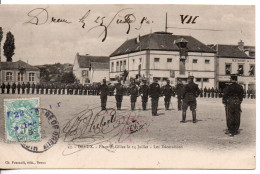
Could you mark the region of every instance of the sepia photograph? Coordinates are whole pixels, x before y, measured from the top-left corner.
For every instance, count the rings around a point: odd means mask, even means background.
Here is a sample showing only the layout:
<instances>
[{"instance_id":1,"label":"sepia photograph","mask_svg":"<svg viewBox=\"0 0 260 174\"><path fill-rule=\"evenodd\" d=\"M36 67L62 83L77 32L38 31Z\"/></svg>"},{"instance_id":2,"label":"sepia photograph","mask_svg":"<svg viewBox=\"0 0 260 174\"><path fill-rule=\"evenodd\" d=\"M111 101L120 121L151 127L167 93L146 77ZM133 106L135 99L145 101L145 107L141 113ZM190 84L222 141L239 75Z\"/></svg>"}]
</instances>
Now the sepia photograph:
<instances>
[{"instance_id":1,"label":"sepia photograph","mask_svg":"<svg viewBox=\"0 0 260 174\"><path fill-rule=\"evenodd\" d=\"M67 168L130 169L256 169L256 106L255 5L185 5L163 4L144 4L54 5L50 4L32 5L1 5L0 11L0 168L5 169Z\"/></svg>"}]
</instances>

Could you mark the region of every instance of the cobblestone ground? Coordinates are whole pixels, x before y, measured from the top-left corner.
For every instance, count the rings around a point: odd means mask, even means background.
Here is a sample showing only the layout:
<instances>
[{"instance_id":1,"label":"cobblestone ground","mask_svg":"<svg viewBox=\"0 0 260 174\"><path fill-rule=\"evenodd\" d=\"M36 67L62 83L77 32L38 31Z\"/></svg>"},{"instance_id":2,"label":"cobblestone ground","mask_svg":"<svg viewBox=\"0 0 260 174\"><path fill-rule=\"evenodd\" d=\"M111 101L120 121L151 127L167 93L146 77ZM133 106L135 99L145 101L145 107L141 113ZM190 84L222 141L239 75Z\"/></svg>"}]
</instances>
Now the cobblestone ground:
<instances>
[{"instance_id":1,"label":"cobblestone ground","mask_svg":"<svg viewBox=\"0 0 260 174\"><path fill-rule=\"evenodd\" d=\"M195 124L192 123L192 118L191 113L188 109L187 116L187 123L183 124L180 123L181 117L181 112L177 110L177 99L172 97L171 101L170 110L165 111L164 106L163 99L161 96L159 103L159 117L151 117L151 103L149 98L148 111L141 111L141 98L137 98L136 111L130 111L129 96L124 96L122 106L122 111L118 111L117 114L126 113L137 116L144 119L149 120L149 126L143 130L132 135L128 143L132 143L139 142L151 144L162 144L178 146L184 148L202 148L213 151L218 150L241 150L245 148L255 148L256 117L255 104L255 100L249 99L244 99L242 106L243 113L242 111L240 130L240 134L234 137L230 137L224 134L226 126L224 107L220 99L213 98L198 98L197 105L197 116L198 122ZM88 105L93 106L100 106L100 100L99 96L53 95L20 95L20 98L39 97L40 99L40 104L42 108L47 108L55 114L61 126L64 126L68 119L72 118L72 115L83 109ZM4 142L4 124L3 103L3 98L17 98L17 95L1 95L0 106L1 113L0 124L1 142ZM108 97L108 107L115 107L115 100L114 96Z\"/></svg>"}]
</instances>

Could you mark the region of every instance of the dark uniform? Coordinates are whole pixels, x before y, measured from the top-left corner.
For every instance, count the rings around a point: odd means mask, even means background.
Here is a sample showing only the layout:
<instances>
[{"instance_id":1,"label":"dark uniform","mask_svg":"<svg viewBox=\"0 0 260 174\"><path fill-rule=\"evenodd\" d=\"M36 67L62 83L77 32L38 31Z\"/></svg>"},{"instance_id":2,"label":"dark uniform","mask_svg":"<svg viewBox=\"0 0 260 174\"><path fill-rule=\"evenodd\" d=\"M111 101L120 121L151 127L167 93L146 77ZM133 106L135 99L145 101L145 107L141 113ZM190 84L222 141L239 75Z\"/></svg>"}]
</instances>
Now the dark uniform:
<instances>
[{"instance_id":1,"label":"dark uniform","mask_svg":"<svg viewBox=\"0 0 260 174\"><path fill-rule=\"evenodd\" d=\"M157 113L158 106L158 102L160 95L161 91L160 93L160 85L156 82L158 81L155 81L150 85L149 90L149 94L151 98L152 112L152 116L158 116Z\"/></svg>"},{"instance_id":2,"label":"dark uniform","mask_svg":"<svg viewBox=\"0 0 260 174\"><path fill-rule=\"evenodd\" d=\"M173 89L171 85L170 86L170 82L171 81L167 80L167 84L166 85L162 87L162 92L165 97L164 99L165 105L165 110L169 110L170 103L171 101L171 97L173 93Z\"/></svg>"},{"instance_id":3,"label":"dark uniform","mask_svg":"<svg viewBox=\"0 0 260 174\"><path fill-rule=\"evenodd\" d=\"M116 91L116 95L115 95L117 107L118 110L121 110L121 104L123 99L124 89L124 88L120 81L119 81L118 85L117 83L115 87Z\"/></svg>"},{"instance_id":4,"label":"dark uniform","mask_svg":"<svg viewBox=\"0 0 260 174\"><path fill-rule=\"evenodd\" d=\"M203 95L203 90L204 89L200 88L200 96L202 99Z\"/></svg>"},{"instance_id":5,"label":"dark uniform","mask_svg":"<svg viewBox=\"0 0 260 174\"><path fill-rule=\"evenodd\" d=\"M101 109L104 110L106 110L107 97L109 92L109 89L107 85L106 86L106 81L104 78L103 82L102 86L101 84L99 88L100 92L101 105Z\"/></svg>"},{"instance_id":6,"label":"dark uniform","mask_svg":"<svg viewBox=\"0 0 260 174\"><path fill-rule=\"evenodd\" d=\"M16 88L16 84L14 82L12 85L12 94L15 94Z\"/></svg>"},{"instance_id":7,"label":"dark uniform","mask_svg":"<svg viewBox=\"0 0 260 174\"><path fill-rule=\"evenodd\" d=\"M134 81L133 81L129 88L130 97L131 105L131 110L135 110L135 104L137 100L138 94L138 88L135 83Z\"/></svg>"},{"instance_id":8,"label":"dark uniform","mask_svg":"<svg viewBox=\"0 0 260 174\"><path fill-rule=\"evenodd\" d=\"M21 88L22 88L22 94L26 93L25 92L25 87L26 87L23 81Z\"/></svg>"},{"instance_id":9,"label":"dark uniform","mask_svg":"<svg viewBox=\"0 0 260 174\"><path fill-rule=\"evenodd\" d=\"M19 95L20 93L21 85L19 81L17 87L18 93Z\"/></svg>"},{"instance_id":10,"label":"dark uniform","mask_svg":"<svg viewBox=\"0 0 260 174\"><path fill-rule=\"evenodd\" d=\"M238 131L240 124L241 108L241 104L243 100L243 92L244 94L243 88L242 86L236 83L237 79L237 76L233 75L231 77L232 83L224 89L223 98L223 104L225 105L226 113L226 118L228 130L228 132L226 132L230 134L230 136L233 136L238 133Z\"/></svg>"},{"instance_id":11,"label":"dark uniform","mask_svg":"<svg viewBox=\"0 0 260 174\"><path fill-rule=\"evenodd\" d=\"M178 85L177 83L176 88L177 98L178 102L177 100L178 106L178 110L180 111L182 107L182 95L184 87L184 86L181 81L178 81Z\"/></svg>"},{"instance_id":12,"label":"dark uniform","mask_svg":"<svg viewBox=\"0 0 260 174\"><path fill-rule=\"evenodd\" d=\"M41 92L41 94L44 94L44 85L42 84L40 84Z\"/></svg>"},{"instance_id":13,"label":"dark uniform","mask_svg":"<svg viewBox=\"0 0 260 174\"><path fill-rule=\"evenodd\" d=\"M204 91L204 99L207 95L207 88L205 86Z\"/></svg>"},{"instance_id":14,"label":"dark uniform","mask_svg":"<svg viewBox=\"0 0 260 174\"><path fill-rule=\"evenodd\" d=\"M35 84L33 82L32 87L32 94L34 94L35 88Z\"/></svg>"},{"instance_id":15,"label":"dark uniform","mask_svg":"<svg viewBox=\"0 0 260 174\"><path fill-rule=\"evenodd\" d=\"M147 103L149 94L149 87L146 83L146 82L145 80L143 86L142 84L139 90L140 95L141 93L142 102L142 106L143 110L146 110Z\"/></svg>"},{"instance_id":16,"label":"dark uniform","mask_svg":"<svg viewBox=\"0 0 260 174\"><path fill-rule=\"evenodd\" d=\"M186 112L188 108L189 106L191 111L192 111L193 123L196 123L196 108L197 106L196 97L200 96L199 95L200 91L198 87L198 85L193 82L194 77L193 76L189 76L188 79L189 81L187 85L185 85L182 97L183 98L182 115L182 121L180 122L185 123L186 121Z\"/></svg>"},{"instance_id":17,"label":"dark uniform","mask_svg":"<svg viewBox=\"0 0 260 174\"><path fill-rule=\"evenodd\" d=\"M10 92L10 89L11 87L9 83L9 81L6 87L7 89L7 94L11 93Z\"/></svg>"},{"instance_id":18,"label":"dark uniform","mask_svg":"<svg viewBox=\"0 0 260 174\"><path fill-rule=\"evenodd\" d=\"M218 88L215 88L215 92L214 90L215 94L215 98L218 98Z\"/></svg>"},{"instance_id":19,"label":"dark uniform","mask_svg":"<svg viewBox=\"0 0 260 174\"><path fill-rule=\"evenodd\" d=\"M29 94L30 92L30 84L31 83L27 82L26 87L26 93Z\"/></svg>"},{"instance_id":20,"label":"dark uniform","mask_svg":"<svg viewBox=\"0 0 260 174\"><path fill-rule=\"evenodd\" d=\"M5 90L6 86L4 82L3 82L1 86L2 94L6 93L5 92Z\"/></svg>"},{"instance_id":21,"label":"dark uniform","mask_svg":"<svg viewBox=\"0 0 260 174\"><path fill-rule=\"evenodd\" d=\"M39 83L37 83L36 86L36 94L39 94L40 92L40 87L41 87Z\"/></svg>"}]
</instances>

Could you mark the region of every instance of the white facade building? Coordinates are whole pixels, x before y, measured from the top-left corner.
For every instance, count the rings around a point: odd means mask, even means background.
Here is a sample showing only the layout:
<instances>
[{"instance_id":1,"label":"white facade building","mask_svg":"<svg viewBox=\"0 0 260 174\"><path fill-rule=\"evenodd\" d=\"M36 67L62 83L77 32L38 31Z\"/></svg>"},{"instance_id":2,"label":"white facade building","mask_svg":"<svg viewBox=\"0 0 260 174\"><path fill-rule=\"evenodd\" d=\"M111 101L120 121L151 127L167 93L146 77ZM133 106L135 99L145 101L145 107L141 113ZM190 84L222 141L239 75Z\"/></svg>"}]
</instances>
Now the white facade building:
<instances>
[{"instance_id":1,"label":"white facade building","mask_svg":"<svg viewBox=\"0 0 260 174\"><path fill-rule=\"evenodd\" d=\"M156 77L161 83L168 79L174 84L176 83L177 79L182 79L183 81L187 81L187 77L192 74L195 78L194 81L198 84L200 88L209 87L215 87L216 83L215 62L215 50L212 49L194 38L190 36L182 36L172 35L171 33L159 32L153 33L140 37L140 42L138 42L134 39L128 40L110 55L110 80L115 80L117 76L120 76L126 69L129 73L128 78L135 78L139 75L142 77L147 78L150 82ZM180 59L180 48L174 42L179 39L187 40L186 54L185 66Z\"/></svg>"}]
</instances>

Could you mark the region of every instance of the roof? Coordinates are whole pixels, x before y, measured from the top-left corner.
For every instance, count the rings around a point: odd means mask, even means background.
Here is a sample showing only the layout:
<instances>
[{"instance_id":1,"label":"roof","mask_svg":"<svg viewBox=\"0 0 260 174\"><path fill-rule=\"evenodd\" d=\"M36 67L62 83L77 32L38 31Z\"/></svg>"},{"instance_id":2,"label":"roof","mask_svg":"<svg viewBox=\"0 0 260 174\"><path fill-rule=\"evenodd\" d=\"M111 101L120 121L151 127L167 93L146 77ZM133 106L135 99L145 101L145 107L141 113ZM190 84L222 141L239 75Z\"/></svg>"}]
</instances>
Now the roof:
<instances>
[{"instance_id":1,"label":"roof","mask_svg":"<svg viewBox=\"0 0 260 174\"><path fill-rule=\"evenodd\" d=\"M91 63L92 68L93 67L96 66L96 69L109 69L109 57L103 56L97 56L81 55L77 54L76 57L77 55L77 60L80 68L89 68Z\"/></svg>"},{"instance_id":2,"label":"roof","mask_svg":"<svg viewBox=\"0 0 260 174\"><path fill-rule=\"evenodd\" d=\"M215 46L211 47L217 51L217 57L234 58L252 58L253 60L253 57L248 56L243 50L239 49L237 45L228 45L216 44L218 45L213 45Z\"/></svg>"},{"instance_id":3,"label":"roof","mask_svg":"<svg viewBox=\"0 0 260 174\"><path fill-rule=\"evenodd\" d=\"M16 62L1 62L1 69L4 70L17 70L21 68L23 68L28 71L40 71L40 69L31 65L28 64L23 61L20 60Z\"/></svg>"},{"instance_id":4,"label":"roof","mask_svg":"<svg viewBox=\"0 0 260 174\"><path fill-rule=\"evenodd\" d=\"M138 44L136 38L131 39L126 41L117 49L109 56L111 57L125 54L146 50L153 50L174 51L179 51L179 49L175 42L176 42L176 40L180 41L185 40L183 41L188 42L187 47L187 51L190 52L200 52L215 53L216 51L212 49L198 40L191 36L179 35L173 35L172 33L164 32L157 32L146 35L140 37L140 41Z\"/></svg>"}]
</instances>

